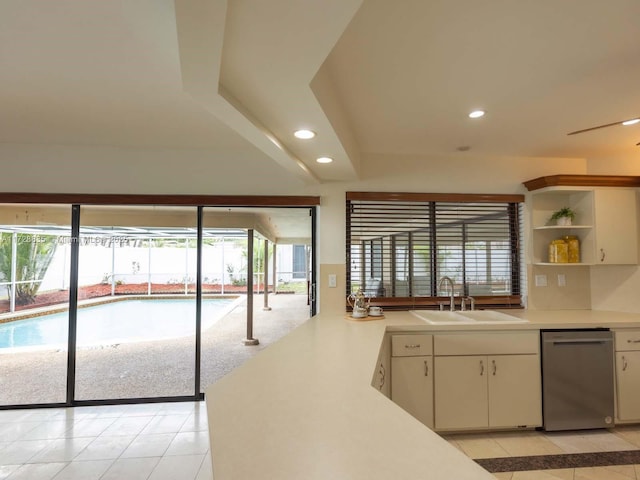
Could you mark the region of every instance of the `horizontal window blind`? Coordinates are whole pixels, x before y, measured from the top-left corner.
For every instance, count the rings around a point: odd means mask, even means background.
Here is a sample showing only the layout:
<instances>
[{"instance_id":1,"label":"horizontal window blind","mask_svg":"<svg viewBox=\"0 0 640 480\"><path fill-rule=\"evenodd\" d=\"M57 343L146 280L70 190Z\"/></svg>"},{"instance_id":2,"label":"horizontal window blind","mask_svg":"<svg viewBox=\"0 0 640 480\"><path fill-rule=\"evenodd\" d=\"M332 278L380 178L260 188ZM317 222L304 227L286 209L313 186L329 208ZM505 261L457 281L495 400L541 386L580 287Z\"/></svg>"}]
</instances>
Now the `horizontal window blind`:
<instances>
[{"instance_id":1,"label":"horizontal window blind","mask_svg":"<svg viewBox=\"0 0 640 480\"><path fill-rule=\"evenodd\" d=\"M454 281L456 296L474 296L477 306L506 307L520 307L520 210L519 196L481 196L477 199L472 195L437 195L438 200L432 200L428 195L418 199L416 194L390 196L387 192L376 199L374 193L347 195L347 295L360 289L377 304L392 308L436 308L451 292L439 289L439 280L446 275Z\"/></svg>"}]
</instances>

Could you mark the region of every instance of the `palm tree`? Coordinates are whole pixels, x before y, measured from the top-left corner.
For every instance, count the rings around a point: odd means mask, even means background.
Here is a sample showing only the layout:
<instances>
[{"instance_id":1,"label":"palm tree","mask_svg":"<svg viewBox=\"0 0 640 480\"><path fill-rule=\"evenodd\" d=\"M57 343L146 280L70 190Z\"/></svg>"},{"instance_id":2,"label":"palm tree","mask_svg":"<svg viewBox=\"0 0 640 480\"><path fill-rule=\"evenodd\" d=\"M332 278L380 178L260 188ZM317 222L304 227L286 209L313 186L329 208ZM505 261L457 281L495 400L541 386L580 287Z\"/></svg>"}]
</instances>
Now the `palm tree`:
<instances>
[{"instance_id":1,"label":"palm tree","mask_svg":"<svg viewBox=\"0 0 640 480\"><path fill-rule=\"evenodd\" d=\"M34 302L42 280L51 263L57 247L57 238L52 235L18 234L16 238L16 265L15 278L16 286L15 291L16 297L14 302L18 305L26 305ZM6 282L11 281L13 240L13 233L0 233L0 280ZM11 298L11 287L7 285L8 294Z\"/></svg>"}]
</instances>

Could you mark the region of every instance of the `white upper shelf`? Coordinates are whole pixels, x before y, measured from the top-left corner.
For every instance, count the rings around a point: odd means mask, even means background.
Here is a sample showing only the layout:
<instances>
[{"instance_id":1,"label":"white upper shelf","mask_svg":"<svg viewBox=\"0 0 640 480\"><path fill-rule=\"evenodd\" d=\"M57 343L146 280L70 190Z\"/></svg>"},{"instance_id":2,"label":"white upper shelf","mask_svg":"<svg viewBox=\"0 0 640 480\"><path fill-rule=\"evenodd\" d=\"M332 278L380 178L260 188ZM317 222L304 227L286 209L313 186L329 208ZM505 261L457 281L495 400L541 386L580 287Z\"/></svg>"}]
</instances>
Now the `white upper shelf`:
<instances>
[{"instance_id":1,"label":"white upper shelf","mask_svg":"<svg viewBox=\"0 0 640 480\"><path fill-rule=\"evenodd\" d=\"M542 226L534 227L534 230L558 230L579 229L590 229L594 227L591 225L572 225L566 226L550 225L548 226Z\"/></svg>"}]
</instances>

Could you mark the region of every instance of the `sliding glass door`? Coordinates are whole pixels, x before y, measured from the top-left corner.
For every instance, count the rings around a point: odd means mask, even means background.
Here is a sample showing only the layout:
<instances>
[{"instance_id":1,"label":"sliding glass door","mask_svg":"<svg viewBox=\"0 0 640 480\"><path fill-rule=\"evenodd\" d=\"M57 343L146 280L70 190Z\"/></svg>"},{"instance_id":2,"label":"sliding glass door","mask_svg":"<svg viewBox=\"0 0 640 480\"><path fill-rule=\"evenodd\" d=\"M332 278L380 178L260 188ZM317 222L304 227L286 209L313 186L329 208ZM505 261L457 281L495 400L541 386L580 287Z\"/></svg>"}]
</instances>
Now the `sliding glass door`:
<instances>
[{"instance_id":1,"label":"sliding glass door","mask_svg":"<svg viewBox=\"0 0 640 480\"><path fill-rule=\"evenodd\" d=\"M193 207L114 207L82 206L80 218L78 297L82 298L77 313L77 335L75 383L75 401L135 399L195 396L195 380L196 297L195 292L197 237L197 209Z\"/></svg>"},{"instance_id":2,"label":"sliding glass door","mask_svg":"<svg viewBox=\"0 0 640 480\"><path fill-rule=\"evenodd\" d=\"M207 387L306 320L315 311L313 246L315 209L307 207L220 207L156 205L84 205L72 199L73 204L0 204L0 409L19 406L70 405L200 399Z\"/></svg>"},{"instance_id":3,"label":"sliding glass door","mask_svg":"<svg viewBox=\"0 0 640 480\"><path fill-rule=\"evenodd\" d=\"M0 405L14 405L64 403L66 399L68 318L69 305L71 209L70 205L23 205L14 204L0 206Z\"/></svg>"}]
</instances>

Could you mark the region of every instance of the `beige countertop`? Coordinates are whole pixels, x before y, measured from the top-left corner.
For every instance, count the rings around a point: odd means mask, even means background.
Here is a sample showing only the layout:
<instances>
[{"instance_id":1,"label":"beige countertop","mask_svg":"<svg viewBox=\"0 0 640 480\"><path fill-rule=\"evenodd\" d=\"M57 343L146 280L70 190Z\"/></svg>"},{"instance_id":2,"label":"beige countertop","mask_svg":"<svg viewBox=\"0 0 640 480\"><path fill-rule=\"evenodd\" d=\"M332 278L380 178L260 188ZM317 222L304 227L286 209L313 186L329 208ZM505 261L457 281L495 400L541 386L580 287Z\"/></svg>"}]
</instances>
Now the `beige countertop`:
<instances>
[{"instance_id":1,"label":"beige countertop","mask_svg":"<svg viewBox=\"0 0 640 480\"><path fill-rule=\"evenodd\" d=\"M526 320L528 322L515 324L503 323L472 323L431 325L426 323L408 312L399 312L385 315L396 315L414 317L412 322L408 319L405 325L389 325L389 331L397 330L426 331L493 330L529 330L552 329L599 328L640 328L640 314L608 311L584 310L537 310L512 309L496 311ZM432 310L433 315L439 313Z\"/></svg>"},{"instance_id":2,"label":"beige countertop","mask_svg":"<svg viewBox=\"0 0 640 480\"><path fill-rule=\"evenodd\" d=\"M408 312L386 313L384 319L369 321L352 321L338 315L318 315L207 389L206 396L214 474L217 480L298 479L438 479L479 480L494 477L408 414L370 385L383 336L386 330L405 331L506 330L599 327L623 328L640 327L640 315L613 312L579 311L540 311L512 310L507 313L528 319L530 323L505 325L475 325L445 326L427 325Z\"/></svg>"},{"instance_id":3,"label":"beige countertop","mask_svg":"<svg viewBox=\"0 0 640 480\"><path fill-rule=\"evenodd\" d=\"M509 310L504 312L528 320L531 326L537 328L595 328L599 327L606 328L627 328L640 327L640 314L608 311L584 310L552 310L548 311L538 310Z\"/></svg>"}]
</instances>

